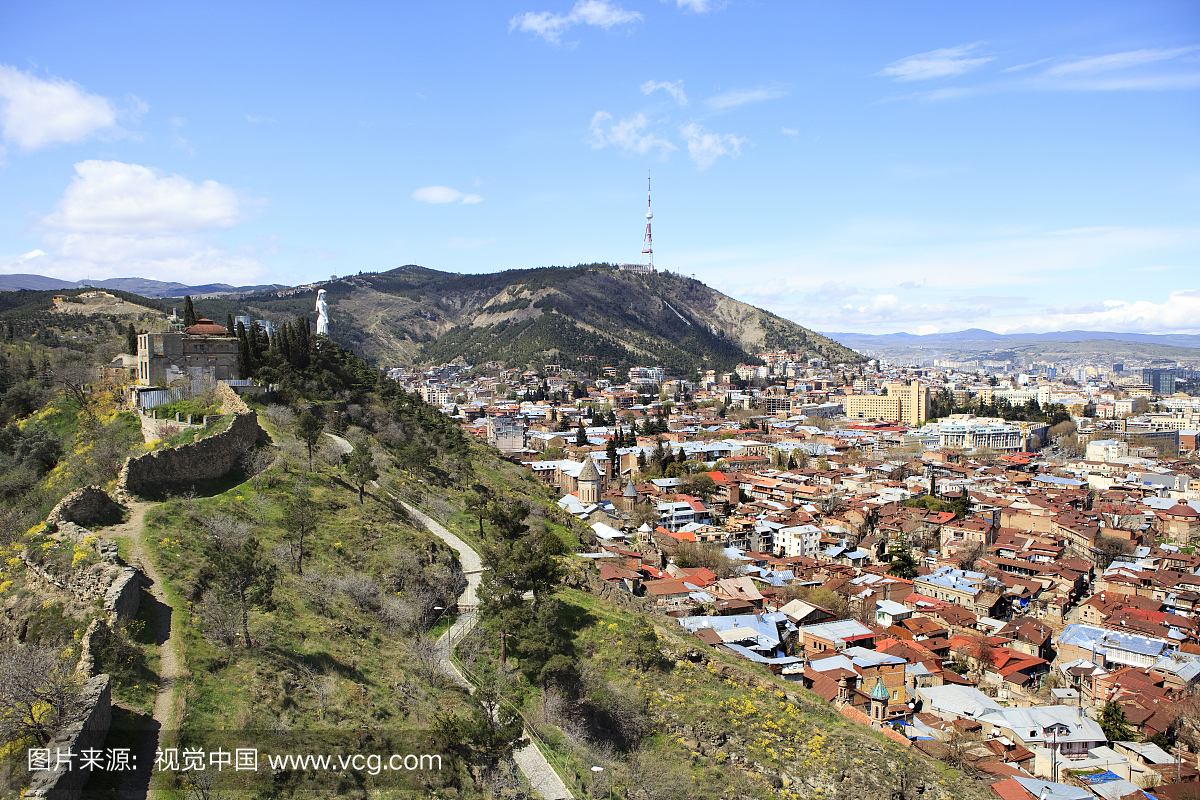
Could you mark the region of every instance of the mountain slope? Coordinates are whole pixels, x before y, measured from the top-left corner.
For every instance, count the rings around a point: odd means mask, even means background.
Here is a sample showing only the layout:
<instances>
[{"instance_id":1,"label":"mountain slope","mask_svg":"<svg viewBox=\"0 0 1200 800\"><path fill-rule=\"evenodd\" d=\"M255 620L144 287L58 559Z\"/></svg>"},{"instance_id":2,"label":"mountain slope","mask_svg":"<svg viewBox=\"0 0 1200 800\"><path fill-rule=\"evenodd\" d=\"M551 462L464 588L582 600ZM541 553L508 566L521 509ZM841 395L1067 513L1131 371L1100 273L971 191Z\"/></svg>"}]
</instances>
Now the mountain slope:
<instances>
[{"instance_id":1,"label":"mountain slope","mask_svg":"<svg viewBox=\"0 0 1200 800\"><path fill-rule=\"evenodd\" d=\"M691 278L669 273L641 274L620 271L604 263L470 275L445 273L414 266L349 279L352 291L332 293L334 328L348 326L351 340L366 356L384 363L438 363L462 356L472 363L499 360L511 366L541 365L591 355L601 365L627 366L639 363L658 363L685 374L701 363L719 371L753 360L752 353L764 349L788 348L834 362L859 362L863 357L831 340L773 314L728 297Z\"/></svg>"},{"instance_id":2,"label":"mountain slope","mask_svg":"<svg viewBox=\"0 0 1200 800\"><path fill-rule=\"evenodd\" d=\"M190 286L176 282L167 282L142 278L113 278L101 280L74 281L31 274L16 273L0 276L0 291L40 290L38 291L73 289L87 286L111 290L119 290L151 298L158 298L175 296L258 292L285 287L277 285L265 285L236 287L231 285L218 283Z\"/></svg>"}]
</instances>

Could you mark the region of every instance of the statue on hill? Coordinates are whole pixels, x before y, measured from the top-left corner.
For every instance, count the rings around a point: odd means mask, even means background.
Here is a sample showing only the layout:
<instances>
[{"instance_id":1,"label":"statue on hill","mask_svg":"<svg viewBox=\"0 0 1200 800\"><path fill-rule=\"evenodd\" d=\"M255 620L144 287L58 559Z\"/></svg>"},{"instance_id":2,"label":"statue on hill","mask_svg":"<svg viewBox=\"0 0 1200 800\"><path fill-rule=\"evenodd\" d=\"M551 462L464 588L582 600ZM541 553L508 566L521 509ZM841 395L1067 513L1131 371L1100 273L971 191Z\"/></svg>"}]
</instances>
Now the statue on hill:
<instances>
[{"instance_id":1,"label":"statue on hill","mask_svg":"<svg viewBox=\"0 0 1200 800\"><path fill-rule=\"evenodd\" d=\"M328 304L325 298L326 290L322 289L318 291L315 309L317 314L316 331L318 335L327 335L329 326L328 308Z\"/></svg>"}]
</instances>

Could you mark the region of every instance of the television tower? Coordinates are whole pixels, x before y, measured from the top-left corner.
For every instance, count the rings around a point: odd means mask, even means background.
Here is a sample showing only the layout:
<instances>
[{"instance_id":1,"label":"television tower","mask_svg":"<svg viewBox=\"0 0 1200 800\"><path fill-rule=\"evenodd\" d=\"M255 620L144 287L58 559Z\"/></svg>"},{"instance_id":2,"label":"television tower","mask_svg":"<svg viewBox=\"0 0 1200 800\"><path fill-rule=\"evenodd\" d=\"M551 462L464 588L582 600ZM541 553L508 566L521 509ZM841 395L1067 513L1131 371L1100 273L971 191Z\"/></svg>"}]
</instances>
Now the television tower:
<instances>
[{"instance_id":1,"label":"television tower","mask_svg":"<svg viewBox=\"0 0 1200 800\"><path fill-rule=\"evenodd\" d=\"M647 268L649 272L655 272L653 258L652 239L651 222L653 215L650 206L650 176L648 172L648 210L646 214L646 226L644 238L644 248L641 253L647 255Z\"/></svg>"}]
</instances>

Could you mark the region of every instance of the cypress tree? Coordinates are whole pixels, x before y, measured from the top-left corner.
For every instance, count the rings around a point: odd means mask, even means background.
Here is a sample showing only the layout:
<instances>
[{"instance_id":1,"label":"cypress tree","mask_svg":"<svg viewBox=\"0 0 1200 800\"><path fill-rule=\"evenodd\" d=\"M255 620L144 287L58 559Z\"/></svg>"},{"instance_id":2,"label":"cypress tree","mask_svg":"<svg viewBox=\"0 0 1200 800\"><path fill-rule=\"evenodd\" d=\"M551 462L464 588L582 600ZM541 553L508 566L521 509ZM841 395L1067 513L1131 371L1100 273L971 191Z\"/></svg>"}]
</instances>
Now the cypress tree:
<instances>
[{"instance_id":1,"label":"cypress tree","mask_svg":"<svg viewBox=\"0 0 1200 800\"><path fill-rule=\"evenodd\" d=\"M246 334L252 356L252 361L256 364L261 362L263 353L265 349L264 334L261 328L255 320Z\"/></svg>"},{"instance_id":2,"label":"cypress tree","mask_svg":"<svg viewBox=\"0 0 1200 800\"><path fill-rule=\"evenodd\" d=\"M190 295L185 296L184 313L184 326L189 327L197 323L197 319L192 299Z\"/></svg>"},{"instance_id":3,"label":"cypress tree","mask_svg":"<svg viewBox=\"0 0 1200 800\"><path fill-rule=\"evenodd\" d=\"M231 335L235 334L236 330L233 319L232 314L227 314L226 329Z\"/></svg>"},{"instance_id":4,"label":"cypress tree","mask_svg":"<svg viewBox=\"0 0 1200 800\"><path fill-rule=\"evenodd\" d=\"M281 329L278 337L279 341L280 351L284 359L289 365L293 364L292 357L293 343L292 323L284 323Z\"/></svg>"},{"instance_id":5,"label":"cypress tree","mask_svg":"<svg viewBox=\"0 0 1200 800\"><path fill-rule=\"evenodd\" d=\"M137 341L138 342L137 333L132 323L130 323L126 331L126 345L128 353L136 355L138 351Z\"/></svg>"},{"instance_id":6,"label":"cypress tree","mask_svg":"<svg viewBox=\"0 0 1200 800\"><path fill-rule=\"evenodd\" d=\"M24 374L24 379L28 381L36 379L38 374L37 369L31 357L29 356Z\"/></svg>"},{"instance_id":7,"label":"cypress tree","mask_svg":"<svg viewBox=\"0 0 1200 800\"><path fill-rule=\"evenodd\" d=\"M304 369L308 367L309 363L309 356L311 349L311 343L310 320L306 317L299 317L296 321L296 325L297 341L294 355L295 357L293 364L297 369Z\"/></svg>"},{"instance_id":8,"label":"cypress tree","mask_svg":"<svg viewBox=\"0 0 1200 800\"><path fill-rule=\"evenodd\" d=\"M251 378L254 370L253 358L248 340L247 333L244 324L239 322L237 326L238 350L238 370L241 378L246 379Z\"/></svg>"}]
</instances>

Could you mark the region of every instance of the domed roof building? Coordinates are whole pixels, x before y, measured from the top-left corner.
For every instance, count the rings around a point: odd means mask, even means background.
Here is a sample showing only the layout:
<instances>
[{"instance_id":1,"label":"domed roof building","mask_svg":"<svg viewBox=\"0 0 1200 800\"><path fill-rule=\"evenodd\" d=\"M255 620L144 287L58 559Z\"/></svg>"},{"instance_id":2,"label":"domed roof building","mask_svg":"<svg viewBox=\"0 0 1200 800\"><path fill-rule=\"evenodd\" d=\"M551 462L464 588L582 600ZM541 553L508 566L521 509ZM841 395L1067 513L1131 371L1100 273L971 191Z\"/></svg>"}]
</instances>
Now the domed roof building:
<instances>
[{"instance_id":1,"label":"domed roof building","mask_svg":"<svg viewBox=\"0 0 1200 800\"><path fill-rule=\"evenodd\" d=\"M216 336L227 337L231 333L223 326L215 324L213 320L206 318L199 318L195 324L184 329L185 333L190 336Z\"/></svg>"}]
</instances>

